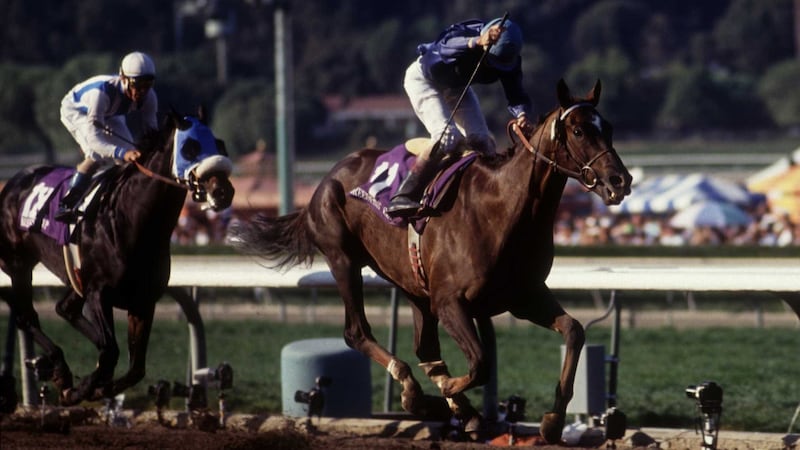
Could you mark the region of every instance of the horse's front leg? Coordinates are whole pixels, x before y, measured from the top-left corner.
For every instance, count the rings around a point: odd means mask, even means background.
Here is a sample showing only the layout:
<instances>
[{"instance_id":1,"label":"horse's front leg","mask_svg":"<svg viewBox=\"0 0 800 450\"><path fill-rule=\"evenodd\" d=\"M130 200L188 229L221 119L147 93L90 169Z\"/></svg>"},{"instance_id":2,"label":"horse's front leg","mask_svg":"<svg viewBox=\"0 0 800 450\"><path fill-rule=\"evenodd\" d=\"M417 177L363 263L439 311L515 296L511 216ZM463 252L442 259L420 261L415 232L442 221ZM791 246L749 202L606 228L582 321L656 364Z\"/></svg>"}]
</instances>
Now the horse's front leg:
<instances>
[{"instance_id":1,"label":"horse's front leg","mask_svg":"<svg viewBox=\"0 0 800 450\"><path fill-rule=\"evenodd\" d=\"M566 349L564 361L558 383L556 387L554 404L552 410L546 413L541 421L540 434L547 442L552 444L560 442L562 433L566 420L566 408L573 395L573 386L577 367L580 354L585 341L585 334L583 326L578 321L568 314L564 310L557 302L549 289L542 284L540 289L532 294L524 301L514 307L511 311L516 317L529 320L538 325L555 330L563 336Z\"/></svg>"},{"instance_id":2,"label":"horse's front leg","mask_svg":"<svg viewBox=\"0 0 800 450\"><path fill-rule=\"evenodd\" d=\"M129 311L128 316L128 334L129 368L125 374L114 381L111 390L111 395L115 395L136 384L144 378L146 371L146 354L154 317L155 301L146 302L146 307Z\"/></svg>"},{"instance_id":3,"label":"horse's front leg","mask_svg":"<svg viewBox=\"0 0 800 450\"><path fill-rule=\"evenodd\" d=\"M113 308L109 302L103 302L101 294L95 290L85 290L86 310L88 314L87 320L94 326L94 331L87 334L88 339L92 340L98 350L98 359L96 369L89 375L85 377L77 388L64 394L67 402L76 403L82 400L94 400L112 396L112 381L113 375L120 353L116 340L113 319Z\"/></svg>"}]
</instances>

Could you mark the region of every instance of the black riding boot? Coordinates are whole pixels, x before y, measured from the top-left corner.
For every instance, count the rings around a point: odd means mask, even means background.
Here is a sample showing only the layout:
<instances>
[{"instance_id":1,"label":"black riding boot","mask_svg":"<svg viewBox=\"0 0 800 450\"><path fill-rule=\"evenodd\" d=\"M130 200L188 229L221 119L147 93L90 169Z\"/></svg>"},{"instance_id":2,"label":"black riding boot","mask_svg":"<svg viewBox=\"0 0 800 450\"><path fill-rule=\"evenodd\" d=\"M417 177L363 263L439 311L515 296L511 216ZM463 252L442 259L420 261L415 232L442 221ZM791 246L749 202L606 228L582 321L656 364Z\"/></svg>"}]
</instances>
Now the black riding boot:
<instances>
[{"instance_id":1,"label":"black riding boot","mask_svg":"<svg viewBox=\"0 0 800 450\"><path fill-rule=\"evenodd\" d=\"M91 176L76 171L70 181L70 185L68 191L59 203L59 210L54 218L60 222L69 223L75 223L78 217L78 213L76 207L86 192L90 184Z\"/></svg>"},{"instance_id":2,"label":"black riding boot","mask_svg":"<svg viewBox=\"0 0 800 450\"><path fill-rule=\"evenodd\" d=\"M430 157L430 159L414 166L408 176L403 181L387 208L386 213L391 217L406 217L411 216L417 212L421 206L420 201L423 193L426 187L436 173L438 165L439 158Z\"/></svg>"}]
</instances>

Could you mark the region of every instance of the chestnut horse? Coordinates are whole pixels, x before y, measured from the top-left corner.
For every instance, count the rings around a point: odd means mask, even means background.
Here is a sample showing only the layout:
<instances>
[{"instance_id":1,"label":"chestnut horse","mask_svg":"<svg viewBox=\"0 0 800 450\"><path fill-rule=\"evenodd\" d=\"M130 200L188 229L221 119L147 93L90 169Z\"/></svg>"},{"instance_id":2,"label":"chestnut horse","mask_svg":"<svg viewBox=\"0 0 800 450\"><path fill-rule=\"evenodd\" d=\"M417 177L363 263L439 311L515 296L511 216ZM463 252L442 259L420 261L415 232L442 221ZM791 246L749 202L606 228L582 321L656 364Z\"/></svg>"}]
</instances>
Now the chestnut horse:
<instances>
[{"instance_id":1,"label":"chestnut horse","mask_svg":"<svg viewBox=\"0 0 800 450\"><path fill-rule=\"evenodd\" d=\"M386 223L367 203L347 194L369 179L377 158L385 152L369 148L351 154L334 166L319 185L306 208L280 217L256 216L252 221L241 223L232 230L231 242L243 252L263 257L276 268L312 262L317 250L325 256L345 306L344 341L384 367L402 386L402 407L413 414L426 415L442 405L425 396L409 365L377 344L365 315L361 269L367 265L402 290L410 300L414 321L414 349L424 373L438 386L455 416L462 420L466 432L480 431L481 417L465 397L464 391L487 382L490 369L476 324L504 311L562 334L567 348L552 410L544 415L539 432L548 443L559 442L565 421L566 407L572 396L576 367L584 339L583 326L560 306L545 283L554 259L553 226L567 176L576 178L608 204L619 204L630 191L631 176L613 148L611 125L596 112L600 91L599 81L585 98L574 98L562 79L556 88L560 107L548 114L534 130L518 131L513 147L496 158L477 161L463 171L457 195L437 216L431 217L419 240L419 263L425 270L427 282L422 284L409 261L407 229ZM439 323L454 340L468 360L468 374L452 377L441 357L438 330Z\"/></svg>"},{"instance_id":2,"label":"chestnut horse","mask_svg":"<svg viewBox=\"0 0 800 450\"><path fill-rule=\"evenodd\" d=\"M171 113L163 129L150 132L137 147L143 153L139 163L112 167L106 175L108 189L98 194L99 200L87 208L83 219L77 224L71 240L83 256L78 275L65 267L66 245L42 232L59 224L44 217L41 231L21 228L21 218L34 204L45 205L47 199L56 204L58 199L50 193L64 188L43 184L50 174L71 174L72 169L50 166L37 166L25 169L8 181L0 194L0 207L4 212L0 226L0 267L11 278L12 288L0 292L9 306L18 329L30 332L53 366L52 381L56 387L61 405L72 405L82 401L112 397L140 381L145 375L146 353L157 300L165 293L170 275L170 240L189 190L195 201L206 203L215 211L230 207L234 193L229 177L232 165L225 152L223 143L215 138L201 117L182 117ZM56 304L56 311L95 345L99 352L96 369L74 387L72 374L61 348L43 332L33 303L32 271L39 261L68 286L72 286ZM120 378L112 379L120 352L115 336L113 314L114 307L128 311L128 337L129 369ZM0 410L13 411L17 400L10 372L0 375Z\"/></svg>"}]
</instances>

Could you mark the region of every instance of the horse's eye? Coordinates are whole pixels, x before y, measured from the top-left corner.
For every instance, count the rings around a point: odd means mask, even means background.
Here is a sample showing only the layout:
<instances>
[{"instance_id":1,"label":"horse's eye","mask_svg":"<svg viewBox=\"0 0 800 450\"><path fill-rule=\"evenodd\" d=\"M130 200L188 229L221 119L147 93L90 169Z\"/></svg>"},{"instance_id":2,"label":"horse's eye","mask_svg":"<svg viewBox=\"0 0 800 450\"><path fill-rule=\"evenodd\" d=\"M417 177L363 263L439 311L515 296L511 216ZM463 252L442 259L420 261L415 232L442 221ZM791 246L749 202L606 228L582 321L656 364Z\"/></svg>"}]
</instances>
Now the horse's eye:
<instances>
[{"instance_id":1,"label":"horse's eye","mask_svg":"<svg viewBox=\"0 0 800 450\"><path fill-rule=\"evenodd\" d=\"M191 138L186 140L180 151L183 157L187 160L192 161L196 160L199 155L201 151L200 143L196 140Z\"/></svg>"},{"instance_id":2,"label":"horse's eye","mask_svg":"<svg viewBox=\"0 0 800 450\"><path fill-rule=\"evenodd\" d=\"M579 128L577 127L573 129L573 133L576 137L580 137L579 138L583 136L583 131Z\"/></svg>"}]
</instances>

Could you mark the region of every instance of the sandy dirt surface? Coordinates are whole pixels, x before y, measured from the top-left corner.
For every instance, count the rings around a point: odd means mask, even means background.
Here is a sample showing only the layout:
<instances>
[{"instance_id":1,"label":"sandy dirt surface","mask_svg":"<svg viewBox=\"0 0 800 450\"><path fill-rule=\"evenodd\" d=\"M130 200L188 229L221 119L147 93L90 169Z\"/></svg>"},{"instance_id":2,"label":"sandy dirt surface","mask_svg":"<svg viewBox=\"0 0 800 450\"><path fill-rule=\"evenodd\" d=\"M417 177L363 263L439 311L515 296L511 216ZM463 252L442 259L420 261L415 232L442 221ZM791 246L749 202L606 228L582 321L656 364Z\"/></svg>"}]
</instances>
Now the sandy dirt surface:
<instances>
[{"instance_id":1,"label":"sandy dirt surface","mask_svg":"<svg viewBox=\"0 0 800 450\"><path fill-rule=\"evenodd\" d=\"M305 420L276 417L235 416L230 418L224 429L220 427L218 417L213 415L191 417L184 413L166 412L161 421L153 414L146 413L134 418L111 420L103 419L98 411L86 408L49 410L44 418L36 411L19 411L0 419L0 449L42 449L47 448L70 449L224 449L320 450L339 449L345 450L366 449L444 449L448 450L487 449L496 447L488 443L457 441L445 438L440 434L441 427L427 423L410 421L341 419L337 420L322 419L309 427ZM516 438L516 443L532 445L539 441L535 436L528 434ZM537 445L537 449L554 449L560 446ZM508 435L503 435L497 441L508 445Z\"/></svg>"},{"instance_id":2,"label":"sandy dirt surface","mask_svg":"<svg viewBox=\"0 0 800 450\"><path fill-rule=\"evenodd\" d=\"M425 449L448 450L485 450L509 446L509 433L498 434L494 439L476 442L454 440L447 427L440 423L424 422L405 419L314 419L309 423L306 419L271 416L234 415L227 418L223 428L217 415L167 411L159 418L155 412L136 413L124 411L114 418L106 417L102 411L90 408L74 407L49 409L44 416L38 411L18 409L16 413L0 417L0 448L6 449L193 449L347 450L421 450ZM700 436L691 430L644 429L628 431L623 438L615 442L618 450L645 449L695 449L701 447ZM723 432L718 439L718 449L760 450L797 448L799 435ZM610 448L601 428L588 429L574 446L546 445L538 437L535 424L517 424L513 447L549 450L566 448L581 449Z\"/></svg>"}]
</instances>

